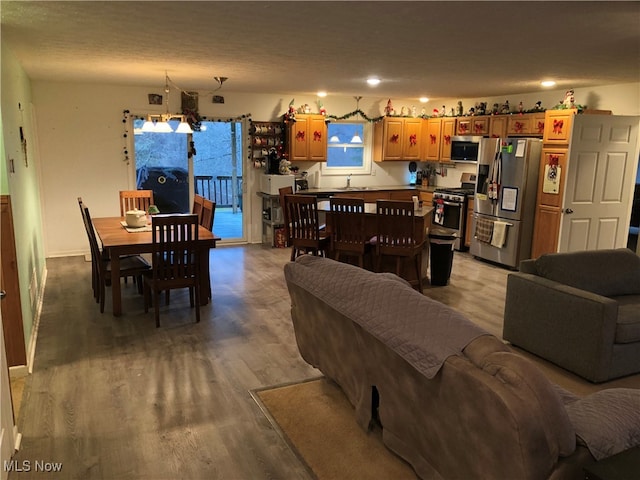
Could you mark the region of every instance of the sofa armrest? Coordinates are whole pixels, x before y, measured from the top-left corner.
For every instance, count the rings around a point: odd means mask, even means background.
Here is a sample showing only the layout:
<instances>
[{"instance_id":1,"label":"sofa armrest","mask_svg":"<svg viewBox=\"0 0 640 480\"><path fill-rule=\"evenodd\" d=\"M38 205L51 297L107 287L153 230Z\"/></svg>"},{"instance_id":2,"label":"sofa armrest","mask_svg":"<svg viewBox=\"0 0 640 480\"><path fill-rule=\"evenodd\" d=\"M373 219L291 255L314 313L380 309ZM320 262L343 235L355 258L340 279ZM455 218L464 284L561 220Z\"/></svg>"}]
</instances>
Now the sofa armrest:
<instances>
[{"instance_id":1,"label":"sofa armrest","mask_svg":"<svg viewBox=\"0 0 640 480\"><path fill-rule=\"evenodd\" d=\"M606 380L612 355L616 326L618 305L614 300L531 274L516 272L508 275L503 332L503 338L513 344L542 357L594 382Z\"/></svg>"}]
</instances>

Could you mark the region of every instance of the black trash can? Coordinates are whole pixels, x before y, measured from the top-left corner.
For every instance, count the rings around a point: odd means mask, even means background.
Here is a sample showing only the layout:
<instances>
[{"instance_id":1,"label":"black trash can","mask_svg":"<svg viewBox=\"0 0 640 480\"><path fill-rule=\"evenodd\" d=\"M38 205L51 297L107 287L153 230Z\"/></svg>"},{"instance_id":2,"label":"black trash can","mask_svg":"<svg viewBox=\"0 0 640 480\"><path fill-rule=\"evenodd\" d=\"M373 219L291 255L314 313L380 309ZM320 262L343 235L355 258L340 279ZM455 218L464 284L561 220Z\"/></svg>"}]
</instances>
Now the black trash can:
<instances>
[{"instance_id":1,"label":"black trash can","mask_svg":"<svg viewBox=\"0 0 640 480\"><path fill-rule=\"evenodd\" d=\"M437 227L432 229L429 234L430 246L430 281L431 285L440 286L444 286L448 284L452 268L454 252L454 244L456 240L456 231Z\"/></svg>"}]
</instances>

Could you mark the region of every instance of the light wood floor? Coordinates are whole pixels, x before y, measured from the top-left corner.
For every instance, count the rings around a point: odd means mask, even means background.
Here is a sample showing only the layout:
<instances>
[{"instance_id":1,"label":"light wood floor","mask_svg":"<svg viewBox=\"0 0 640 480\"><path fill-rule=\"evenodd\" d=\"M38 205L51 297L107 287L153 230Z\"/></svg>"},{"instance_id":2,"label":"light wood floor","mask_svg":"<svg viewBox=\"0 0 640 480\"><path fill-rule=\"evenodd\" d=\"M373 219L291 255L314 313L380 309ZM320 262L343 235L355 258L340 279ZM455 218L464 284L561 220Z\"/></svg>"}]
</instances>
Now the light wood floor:
<instances>
[{"instance_id":1,"label":"light wood floor","mask_svg":"<svg viewBox=\"0 0 640 480\"><path fill-rule=\"evenodd\" d=\"M33 374L27 378L18 424L23 435L22 446L14 459L64 463L61 474L48 473L47 478L84 479L309 479L308 473L274 430L250 396L249 390L319 376L319 372L304 363L297 350L289 314L289 299L282 271L290 250L255 246L215 248L211 253L213 303L202 308L202 322L196 325L186 292L172 292L170 305L161 311L161 328L155 329L152 311L144 315L142 299L130 283L123 288L123 317L113 318L109 300L103 315L93 301L90 284L90 265L81 257L56 258L47 260L48 275ZM425 294L456 307L494 334L501 336L505 284L508 271L471 258L468 254L456 253L450 286L425 288ZM33 473L13 473L8 478L29 478Z\"/></svg>"}]
</instances>

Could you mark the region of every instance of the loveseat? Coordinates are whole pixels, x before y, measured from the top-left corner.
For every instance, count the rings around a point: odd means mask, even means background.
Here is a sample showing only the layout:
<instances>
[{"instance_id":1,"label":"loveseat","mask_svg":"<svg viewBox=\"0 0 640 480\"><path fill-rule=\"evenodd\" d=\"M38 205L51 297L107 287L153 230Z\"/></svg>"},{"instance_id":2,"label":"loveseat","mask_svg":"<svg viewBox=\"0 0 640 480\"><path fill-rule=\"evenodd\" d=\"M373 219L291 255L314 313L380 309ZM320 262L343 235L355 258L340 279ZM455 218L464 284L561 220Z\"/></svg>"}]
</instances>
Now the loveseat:
<instances>
[{"instance_id":1,"label":"loveseat","mask_svg":"<svg viewBox=\"0 0 640 480\"><path fill-rule=\"evenodd\" d=\"M303 358L340 386L355 409L355 420L364 428L380 423L384 444L411 464L421 479L582 479L584 466L640 443L640 390L613 389L579 398L548 381L537 367L456 311L417 292L408 283L392 274L369 272L354 266L315 256L301 256L283 268L292 303L291 312L298 348Z\"/></svg>"},{"instance_id":2,"label":"loveseat","mask_svg":"<svg viewBox=\"0 0 640 480\"><path fill-rule=\"evenodd\" d=\"M600 382L626 375L640 372L640 257L628 249L615 249L546 254L537 259L521 261L520 270L508 276L503 332L503 338L515 345L554 363L593 382Z\"/></svg>"}]
</instances>

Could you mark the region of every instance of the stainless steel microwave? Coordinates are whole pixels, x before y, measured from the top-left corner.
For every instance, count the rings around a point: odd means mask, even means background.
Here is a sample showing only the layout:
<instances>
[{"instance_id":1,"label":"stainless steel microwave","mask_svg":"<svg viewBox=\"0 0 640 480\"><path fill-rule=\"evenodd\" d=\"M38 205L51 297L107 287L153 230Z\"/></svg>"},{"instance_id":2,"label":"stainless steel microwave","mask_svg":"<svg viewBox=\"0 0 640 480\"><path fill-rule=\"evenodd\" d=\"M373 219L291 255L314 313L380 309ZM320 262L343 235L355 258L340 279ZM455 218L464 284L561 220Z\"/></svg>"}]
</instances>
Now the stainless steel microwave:
<instances>
[{"instance_id":1,"label":"stainless steel microwave","mask_svg":"<svg viewBox=\"0 0 640 480\"><path fill-rule=\"evenodd\" d=\"M475 163L478 159L481 137L482 136L453 136L451 139L451 160L455 162L462 162Z\"/></svg>"}]
</instances>

